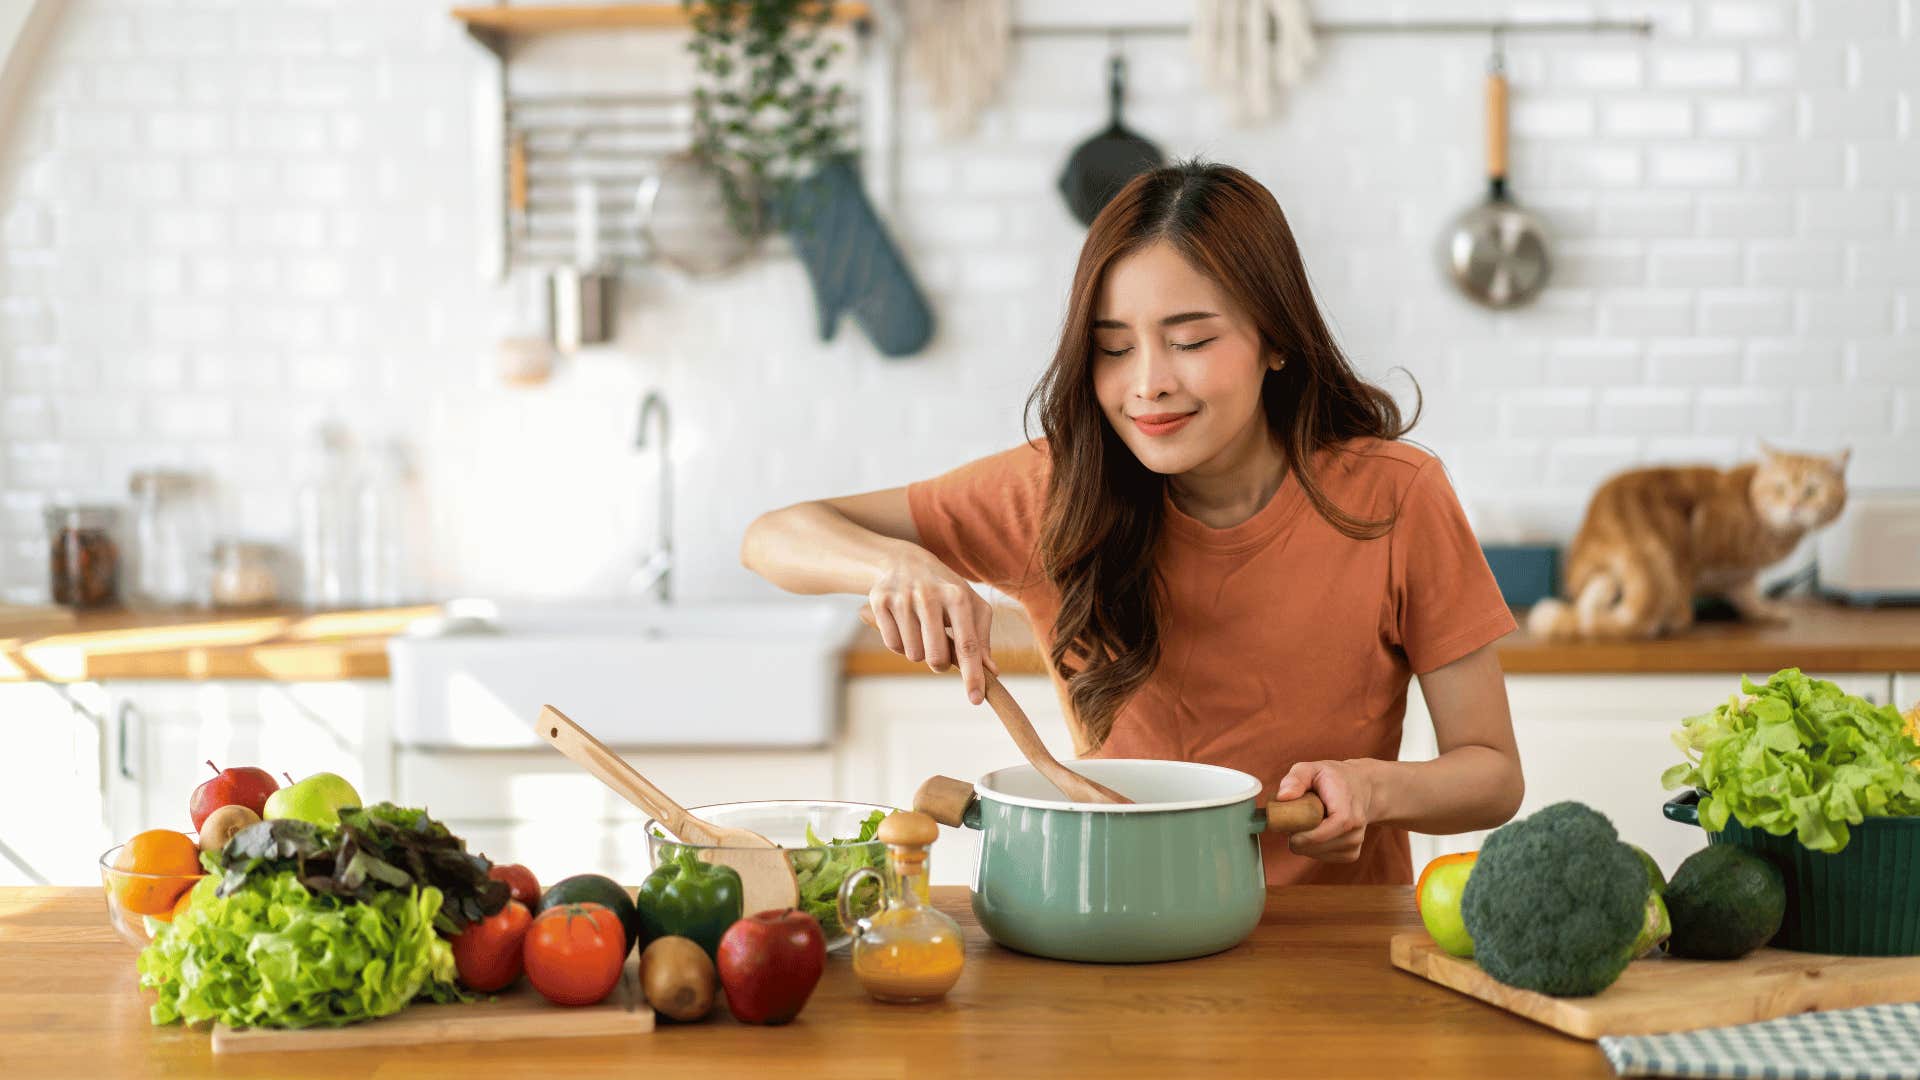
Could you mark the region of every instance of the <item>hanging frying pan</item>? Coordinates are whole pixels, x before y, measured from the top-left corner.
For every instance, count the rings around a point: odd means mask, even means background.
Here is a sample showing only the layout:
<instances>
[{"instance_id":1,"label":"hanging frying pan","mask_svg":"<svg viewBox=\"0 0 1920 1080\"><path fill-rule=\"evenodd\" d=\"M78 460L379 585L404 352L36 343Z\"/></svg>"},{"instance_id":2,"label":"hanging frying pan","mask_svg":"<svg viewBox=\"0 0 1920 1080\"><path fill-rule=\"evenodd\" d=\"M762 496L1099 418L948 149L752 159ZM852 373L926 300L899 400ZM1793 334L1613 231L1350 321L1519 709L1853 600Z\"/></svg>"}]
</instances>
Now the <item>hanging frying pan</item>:
<instances>
[{"instance_id":1,"label":"hanging frying pan","mask_svg":"<svg viewBox=\"0 0 1920 1080\"><path fill-rule=\"evenodd\" d=\"M1546 285L1550 272L1546 235L1538 218L1513 203L1507 187L1507 86L1502 55L1496 43L1487 78L1487 139L1489 190L1485 201L1461 213L1443 234L1440 253L1445 272L1466 296L1490 308L1511 308L1532 300Z\"/></svg>"},{"instance_id":2,"label":"hanging frying pan","mask_svg":"<svg viewBox=\"0 0 1920 1080\"><path fill-rule=\"evenodd\" d=\"M1085 225L1090 225L1099 212L1126 183L1139 174L1164 164L1164 156L1156 145L1125 127L1122 117L1122 106L1125 93L1125 70L1123 57L1116 55L1112 58L1109 84L1110 104L1110 122L1105 130L1082 143L1072 154L1059 179L1058 186L1075 218Z\"/></svg>"}]
</instances>

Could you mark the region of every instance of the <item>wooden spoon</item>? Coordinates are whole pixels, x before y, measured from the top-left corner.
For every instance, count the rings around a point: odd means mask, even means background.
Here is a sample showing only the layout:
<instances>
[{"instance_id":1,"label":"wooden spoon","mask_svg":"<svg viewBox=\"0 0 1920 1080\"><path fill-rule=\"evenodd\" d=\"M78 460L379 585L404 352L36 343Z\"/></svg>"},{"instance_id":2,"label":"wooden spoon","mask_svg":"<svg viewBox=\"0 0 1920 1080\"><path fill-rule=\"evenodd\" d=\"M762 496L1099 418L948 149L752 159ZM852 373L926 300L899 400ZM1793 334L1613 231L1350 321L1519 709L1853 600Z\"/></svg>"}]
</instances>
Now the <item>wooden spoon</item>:
<instances>
[{"instance_id":1,"label":"wooden spoon","mask_svg":"<svg viewBox=\"0 0 1920 1080\"><path fill-rule=\"evenodd\" d=\"M798 900L797 882L786 851L762 835L746 829L719 826L695 816L655 786L617 754L551 705L544 706L538 722L539 734L556 749L635 806L652 814L678 841L699 846L702 860L732 868L741 876L743 915L795 907Z\"/></svg>"},{"instance_id":2,"label":"wooden spoon","mask_svg":"<svg viewBox=\"0 0 1920 1080\"><path fill-rule=\"evenodd\" d=\"M1134 801L1120 793L1064 766L1048 750L1029 719L991 669L985 675L985 698L1030 764L1064 796L1074 802L1107 803L1130 803ZM877 626L871 605L861 608L860 617L870 626ZM949 638L953 637L953 628L947 625L944 629Z\"/></svg>"},{"instance_id":3,"label":"wooden spoon","mask_svg":"<svg viewBox=\"0 0 1920 1080\"><path fill-rule=\"evenodd\" d=\"M1047 748L1025 713L993 673L985 672L985 697L1018 747L1031 765L1066 797L1075 802L1125 804L1134 801L1116 791L1062 765Z\"/></svg>"}]
</instances>

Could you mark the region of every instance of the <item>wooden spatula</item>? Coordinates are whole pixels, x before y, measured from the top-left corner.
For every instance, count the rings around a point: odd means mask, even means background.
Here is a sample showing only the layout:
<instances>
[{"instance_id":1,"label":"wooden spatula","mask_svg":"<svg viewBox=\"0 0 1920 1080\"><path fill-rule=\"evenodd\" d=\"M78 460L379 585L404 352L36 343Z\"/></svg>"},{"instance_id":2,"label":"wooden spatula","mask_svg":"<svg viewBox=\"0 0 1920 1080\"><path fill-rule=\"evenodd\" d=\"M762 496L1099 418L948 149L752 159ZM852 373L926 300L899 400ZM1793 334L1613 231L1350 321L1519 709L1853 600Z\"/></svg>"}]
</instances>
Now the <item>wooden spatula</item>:
<instances>
[{"instance_id":1,"label":"wooden spatula","mask_svg":"<svg viewBox=\"0 0 1920 1080\"><path fill-rule=\"evenodd\" d=\"M1132 803L1131 799L1061 764L1049 751L1024 712L995 675L989 671L985 675L986 700L1030 764L1065 796L1074 802L1107 803Z\"/></svg>"},{"instance_id":2,"label":"wooden spatula","mask_svg":"<svg viewBox=\"0 0 1920 1080\"><path fill-rule=\"evenodd\" d=\"M551 705L544 706L538 722L539 734L564 755L635 806L652 814L677 840L700 847L703 860L733 868L741 877L744 915L794 907L798 900L797 882L786 852L764 836L746 829L719 826L696 817L646 779L626 761Z\"/></svg>"},{"instance_id":3,"label":"wooden spatula","mask_svg":"<svg viewBox=\"0 0 1920 1080\"><path fill-rule=\"evenodd\" d=\"M1110 803L1132 803L1131 799L1062 765L1046 747L1029 719L991 669L985 674L985 698L1030 764L1064 796L1075 802ZM877 625L870 605L861 608L860 617L870 626ZM950 639L953 635L952 626L943 628Z\"/></svg>"}]
</instances>

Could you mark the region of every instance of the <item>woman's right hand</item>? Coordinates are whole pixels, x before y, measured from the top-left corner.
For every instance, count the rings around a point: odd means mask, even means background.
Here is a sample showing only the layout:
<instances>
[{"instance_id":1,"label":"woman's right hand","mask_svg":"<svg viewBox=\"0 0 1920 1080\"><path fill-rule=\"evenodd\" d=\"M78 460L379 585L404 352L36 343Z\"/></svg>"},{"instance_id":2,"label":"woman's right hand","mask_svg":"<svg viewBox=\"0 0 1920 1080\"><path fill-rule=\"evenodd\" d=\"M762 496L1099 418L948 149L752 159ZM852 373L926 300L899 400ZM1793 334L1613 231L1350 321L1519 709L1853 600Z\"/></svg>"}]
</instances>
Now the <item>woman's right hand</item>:
<instances>
[{"instance_id":1,"label":"woman's right hand","mask_svg":"<svg viewBox=\"0 0 1920 1080\"><path fill-rule=\"evenodd\" d=\"M992 660L990 640L992 606L965 581L924 549L914 546L889 559L868 593L868 605L861 617L877 628L887 648L916 662L924 661L932 671L945 672L958 662L969 701L977 705L984 700L987 673L999 674Z\"/></svg>"}]
</instances>

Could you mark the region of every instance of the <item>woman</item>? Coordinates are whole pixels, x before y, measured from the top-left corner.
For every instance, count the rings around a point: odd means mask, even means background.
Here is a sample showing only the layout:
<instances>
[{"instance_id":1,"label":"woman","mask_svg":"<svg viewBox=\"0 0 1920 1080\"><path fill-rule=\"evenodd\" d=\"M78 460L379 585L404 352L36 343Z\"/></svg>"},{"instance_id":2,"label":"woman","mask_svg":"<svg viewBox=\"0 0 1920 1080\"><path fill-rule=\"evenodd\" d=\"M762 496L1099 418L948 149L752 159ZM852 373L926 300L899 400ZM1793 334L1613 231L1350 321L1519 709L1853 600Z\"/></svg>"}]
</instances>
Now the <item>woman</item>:
<instances>
[{"instance_id":1,"label":"woman","mask_svg":"<svg viewBox=\"0 0 1920 1080\"><path fill-rule=\"evenodd\" d=\"M957 660L969 700L980 704L990 659L989 606L967 583L991 583L1022 603L1044 647L1083 756L1178 759L1224 765L1256 775L1277 800L1316 791L1328 809L1322 825L1287 839L1263 837L1269 883L1411 883L1407 830L1445 834L1497 826L1517 810L1523 781L1494 641L1515 628L1439 461L1397 439L1410 427L1388 393L1363 381L1344 359L1319 313L1290 230L1272 194L1238 169L1196 162L1154 170L1129 183L1095 219L1078 260L1061 344L1029 403L1046 437L902 488L799 504L761 516L744 537L743 563L791 592L863 592L887 647L941 671ZM1419 676L1441 751L1432 762L1396 762L1409 677Z\"/></svg>"}]
</instances>

